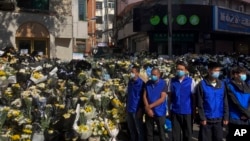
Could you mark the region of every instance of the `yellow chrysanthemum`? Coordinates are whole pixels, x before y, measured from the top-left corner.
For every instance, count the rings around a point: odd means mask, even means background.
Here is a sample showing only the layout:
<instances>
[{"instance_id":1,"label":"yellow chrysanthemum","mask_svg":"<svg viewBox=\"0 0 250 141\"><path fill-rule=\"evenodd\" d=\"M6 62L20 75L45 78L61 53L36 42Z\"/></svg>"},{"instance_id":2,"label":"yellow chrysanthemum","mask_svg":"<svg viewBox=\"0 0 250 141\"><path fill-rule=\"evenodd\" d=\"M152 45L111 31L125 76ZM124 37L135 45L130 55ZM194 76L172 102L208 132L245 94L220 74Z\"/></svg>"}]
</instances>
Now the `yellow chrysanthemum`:
<instances>
[{"instance_id":1,"label":"yellow chrysanthemum","mask_svg":"<svg viewBox=\"0 0 250 141\"><path fill-rule=\"evenodd\" d=\"M23 133L30 134L32 133L32 130L28 129L23 129Z\"/></svg>"},{"instance_id":2,"label":"yellow chrysanthemum","mask_svg":"<svg viewBox=\"0 0 250 141\"><path fill-rule=\"evenodd\" d=\"M12 135L11 137L12 141L19 141L21 137L19 134L15 134L17 135Z\"/></svg>"},{"instance_id":3,"label":"yellow chrysanthemum","mask_svg":"<svg viewBox=\"0 0 250 141\"><path fill-rule=\"evenodd\" d=\"M6 72L5 72L2 70L0 70L0 76L6 76Z\"/></svg>"},{"instance_id":4,"label":"yellow chrysanthemum","mask_svg":"<svg viewBox=\"0 0 250 141\"><path fill-rule=\"evenodd\" d=\"M79 132L86 132L90 130L89 126L85 125L80 125L78 131Z\"/></svg>"},{"instance_id":5,"label":"yellow chrysanthemum","mask_svg":"<svg viewBox=\"0 0 250 141\"><path fill-rule=\"evenodd\" d=\"M91 106L86 106L84 109L85 112L88 113L92 112L93 110Z\"/></svg>"},{"instance_id":6,"label":"yellow chrysanthemum","mask_svg":"<svg viewBox=\"0 0 250 141\"><path fill-rule=\"evenodd\" d=\"M66 119L70 118L71 113L70 115L70 113L66 113L62 116Z\"/></svg>"},{"instance_id":7,"label":"yellow chrysanthemum","mask_svg":"<svg viewBox=\"0 0 250 141\"><path fill-rule=\"evenodd\" d=\"M41 79L43 76L43 74L37 71L33 72L33 75L32 76L36 79Z\"/></svg>"}]
</instances>

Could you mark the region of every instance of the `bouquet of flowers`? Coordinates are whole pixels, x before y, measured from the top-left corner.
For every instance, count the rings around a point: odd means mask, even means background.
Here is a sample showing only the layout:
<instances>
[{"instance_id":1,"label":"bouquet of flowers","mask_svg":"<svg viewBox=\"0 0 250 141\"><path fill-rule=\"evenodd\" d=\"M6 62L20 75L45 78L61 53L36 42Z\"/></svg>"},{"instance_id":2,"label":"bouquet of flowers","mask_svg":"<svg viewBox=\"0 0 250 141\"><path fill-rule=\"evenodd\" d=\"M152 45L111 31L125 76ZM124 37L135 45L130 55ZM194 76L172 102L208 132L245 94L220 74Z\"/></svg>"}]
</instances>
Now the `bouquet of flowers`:
<instances>
[{"instance_id":1,"label":"bouquet of flowers","mask_svg":"<svg viewBox=\"0 0 250 141\"><path fill-rule=\"evenodd\" d=\"M105 120L105 127L107 130L110 137L111 137L109 141L117 141L116 138L119 132L118 124L114 122L110 121L112 120L106 119Z\"/></svg>"}]
</instances>

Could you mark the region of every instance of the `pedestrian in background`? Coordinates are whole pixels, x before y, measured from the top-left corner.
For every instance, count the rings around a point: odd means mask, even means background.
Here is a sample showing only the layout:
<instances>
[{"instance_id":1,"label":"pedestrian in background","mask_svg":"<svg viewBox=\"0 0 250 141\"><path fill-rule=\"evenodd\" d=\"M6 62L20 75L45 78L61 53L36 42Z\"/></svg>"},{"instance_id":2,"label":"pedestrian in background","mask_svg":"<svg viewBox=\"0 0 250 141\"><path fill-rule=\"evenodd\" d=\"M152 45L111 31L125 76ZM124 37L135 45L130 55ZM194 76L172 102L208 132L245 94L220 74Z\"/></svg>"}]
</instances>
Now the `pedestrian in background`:
<instances>
[{"instance_id":1,"label":"pedestrian in background","mask_svg":"<svg viewBox=\"0 0 250 141\"><path fill-rule=\"evenodd\" d=\"M160 77L161 75L160 70L157 68L153 68L151 72L151 78L146 84L143 96L143 99L145 107L146 117L145 115L146 133L147 141L154 141L154 128L156 123L159 134L160 141L166 141L165 131L164 124L165 126L166 115L166 111L167 107L166 103L167 87L166 82Z\"/></svg>"},{"instance_id":2,"label":"pedestrian in background","mask_svg":"<svg viewBox=\"0 0 250 141\"><path fill-rule=\"evenodd\" d=\"M172 122L172 137L173 141L181 141L181 139L184 141L191 141L192 139L192 123L193 125L192 119L192 115L194 111L195 105L194 100L195 102L195 94L194 96L195 88L195 81L191 78L186 75L188 72L188 67L186 63L182 61L178 61L176 64L176 76L170 80L170 82L168 90L168 97L169 109L171 109L169 114L170 114Z\"/></svg>"},{"instance_id":3,"label":"pedestrian in background","mask_svg":"<svg viewBox=\"0 0 250 141\"><path fill-rule=\"evenodd\" d=\"M248 108L250 105L250 86L247 82L246 84L247 75L247 71L245 68L241 67L237 67L232 70L232 79L228 82L227 86L228 90L229 112L229 117L228 134L227 139L228 141L232 141L235 139L233 138L235 131L235 129L240 129L242 125L245 126L249 126L250 124L250 112L248 109Z\"/></svg>"},{"instance_id":4,"label":"pedestrian in background","mask_svg":"<svg viewBox=\"0 0 250 141\"><path fill-rule=\"evenodd\" d=\"M229 113L228 108L228 103L226 89L224 82L218 79L220 74L221 69L221 65L218 63L214 62L210 62L208 65L208 76L206 76L204 80L201 80L197 87L197 102L198 112L200 120L199 141L222 141L223 137L223 124L226 125L228 124Z\"/></svg>"},{"instance_id":5,"label":"pedestrian in background","mask_svg":"<svg viewBox=\"0 0 250 141\"><path fill-rule=\"evenodd\" d=\"M129 129L130 137L131 137L131 141L144 141L143 123L143 108L144 110L143 102L143 98L144 82L139 76L140 69L136 66L133 66L131 70L130 78L131 76L131 78L129 82L128 83L128 89L126 106L127 114L127 121Z\"/></svg>"}]
</instances>

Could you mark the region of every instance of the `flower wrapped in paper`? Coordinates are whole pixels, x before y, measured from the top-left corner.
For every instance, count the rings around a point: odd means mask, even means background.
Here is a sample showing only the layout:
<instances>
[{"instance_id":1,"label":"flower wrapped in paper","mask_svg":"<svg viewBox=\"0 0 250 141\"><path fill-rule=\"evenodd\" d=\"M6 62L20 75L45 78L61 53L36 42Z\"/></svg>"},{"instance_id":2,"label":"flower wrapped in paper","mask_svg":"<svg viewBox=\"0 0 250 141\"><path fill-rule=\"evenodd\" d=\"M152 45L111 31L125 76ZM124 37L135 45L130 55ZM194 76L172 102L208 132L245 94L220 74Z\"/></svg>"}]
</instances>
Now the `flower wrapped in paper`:
<instances>
[{"instance_id":1,"label":"flower wrapped in paper","mask_svg":"<svg viewBox=\"0 0 250 141\"><path fill-rule=\"evenodd\" d=\"M113 120L105 119L105 127L107 130L110 137L109 141L117 141L116 138L119 132L119 128L118 124L112 121Z\"/></svg>"},{"instance_id":2,"label":"flower wrapped in paper","mask_svg":"<svg viewBox=\"0 0 250 141\"><path fill-rule=\"evenodd\" d=\"M89 120L95 117L97 113L96 112L96 108L94 106L88 105L86 105L80 109L80 114L83 115L86 120Z\"/></svg>"},{"instance_id":3,"label":"flower wrapped in paper","mask_svg":"<svg viewBox=\"0 0 250 141\"><path fill-rule=\"evenodd\" d=\"M44 75L41 71L42 67L41 69L41 66L39 66L36 68L35 69L32 73L30 79L31 80L36 84L41 83L39 82L43 82L47 80L47 75Z\"/></svg>"},{"instance_id":4,"label":"flower wrapped in paper","mask_svg":"<svg viewBox=\"0 0 250 141\"><path fill-rule=\"evenodd\" d=\"M89 138L92 134L91 126L89 125L87 125L81 124L77 130L77 131L80 135L80 138L84 140Z\"/></svg>"}]
</instances>

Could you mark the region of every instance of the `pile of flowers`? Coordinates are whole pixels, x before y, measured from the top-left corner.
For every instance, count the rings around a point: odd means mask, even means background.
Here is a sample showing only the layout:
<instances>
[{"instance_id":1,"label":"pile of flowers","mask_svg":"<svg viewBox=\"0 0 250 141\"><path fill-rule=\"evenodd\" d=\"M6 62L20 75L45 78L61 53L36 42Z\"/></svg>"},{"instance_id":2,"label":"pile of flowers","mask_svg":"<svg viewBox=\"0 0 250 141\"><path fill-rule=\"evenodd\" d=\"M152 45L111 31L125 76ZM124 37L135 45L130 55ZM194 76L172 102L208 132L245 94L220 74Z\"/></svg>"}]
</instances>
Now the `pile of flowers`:
<instances>
[{"instance_id":1,"label":"pile of flowers","mask_svg":"<svg viewBox=\"0 0 250 141\"><path fill-rule=\"evenodd\" d=\"M239 64L248 67L248 63L250 59L243 59L243 62L239 62L235 56L222 56L200 55L187 54L185 55L171 58L167 57L158 57L144 53L136 54L132 57L96 59L90 57L85 60L74 60L67 62L63 62L59 59L47 59L37 55L21 55L13 50L6 49L0 58L0 98L0 140L25 141L40 141L44 140L48 141L81 140L90 140L96 137L100 140L110 140L115 141L120 130L120 124L126 122L125 108L127 84L130 78L130 68L134 65L141 66L141 77L146 81L152 67L157 67L161 70L163 78L167 81L175 75L175 60L181 60L185 61L190 65L189 74L198 83L206 73L206 66L209 61L217 61L224 65L224 77L228 77L228 69L235 64Z\"/></svg>"}]
</instances>

